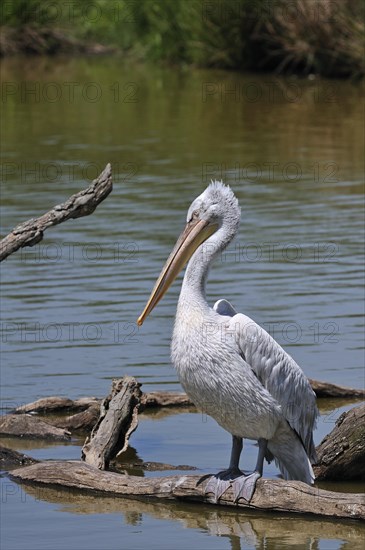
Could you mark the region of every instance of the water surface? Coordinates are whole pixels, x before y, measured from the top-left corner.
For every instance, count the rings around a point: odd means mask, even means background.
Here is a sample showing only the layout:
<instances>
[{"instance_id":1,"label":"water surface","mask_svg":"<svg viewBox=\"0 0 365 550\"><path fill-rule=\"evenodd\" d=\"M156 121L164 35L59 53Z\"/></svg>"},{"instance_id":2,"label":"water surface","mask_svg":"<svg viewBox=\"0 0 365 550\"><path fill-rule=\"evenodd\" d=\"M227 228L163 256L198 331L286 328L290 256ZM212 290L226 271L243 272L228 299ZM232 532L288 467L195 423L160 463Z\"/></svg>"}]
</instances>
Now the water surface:
<instances>
[{"instance_id":1,"label":"water surface","mask_svg":"<svg viewBox=\"0 0 365 550\"><path fill-rule=\"evenodd\" d=\"M188 72L126 64L119 59L11 59L3 61L2 134L2 191L1 228L4 235L20 222L39 215L87 185L111 161L115 188L93 215L49 229L42 244L15 253L2 264L2 406L4 410L46 395L82 396L107 394L112 378L130 374L141 380L144 389L181 389L169 358L169 343L181 277L146 322L139 330L135 324L161 267L184 224L187 207L212 179L222 179L232 186L242 205L242 223L238 236L211 271L207 293L212 304L223 296L266 328L295 358L309 377L356 387L363 387L363 126L362 87L345 82L291 79L200 70ZM94 548L139 548L156 540L156 548L240 548L259 548L267 540L281 548L355 548L360 536L359 526L303 519L303 537L298 540L287 518L243 517L234 512L172 505L146 504L74 496L72 501L50 493L39 498L31 490L15 487L6 479L7 548L17 550L32 542L41 548L57 548L57 531L72 533L72 546ZM141 459L198 466L202 471L217 471L227 464L230 438L213 421L198 414L187 413L158 420L144 419L131 440ZM33 442L27 452L39 458L78 458L80 441L67 446L37 449ZM317 444L329 430L344 407L335 405L323 415L315 436ZM247 442L244 461L247 468L254 465L256 448ZM264 474L276 476L275 467L269 466ZM122 544L117 532L125 534ZM21 517L22 533L17 529Z\"/></svg>"}]
</instances>

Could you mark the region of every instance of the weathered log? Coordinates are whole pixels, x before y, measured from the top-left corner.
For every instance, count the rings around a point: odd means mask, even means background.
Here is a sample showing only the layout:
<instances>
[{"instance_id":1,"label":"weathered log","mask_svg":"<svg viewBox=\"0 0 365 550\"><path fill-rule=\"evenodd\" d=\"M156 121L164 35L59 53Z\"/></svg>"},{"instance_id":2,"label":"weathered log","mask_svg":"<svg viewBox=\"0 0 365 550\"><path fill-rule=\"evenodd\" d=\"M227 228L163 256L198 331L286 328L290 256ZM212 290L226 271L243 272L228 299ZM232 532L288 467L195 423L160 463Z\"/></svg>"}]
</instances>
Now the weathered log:
<instances>
[{"instance_id":1,"label":"weathered log","mask_svg":"<svg viewBox=\"0 0 365 550\"><path fill-rule=\"evenodd\" d=\"M308 379L311 385L313 390L316 394L317 398L360 398L365 398L365 389L357 389L344 386L316 380L312 379Z\"/></svg>"},{"instance_id":2,"label":"weathered log","mask_svg":"<svg viewBox=\"0 0 365 550\"><path fill-rule=\"evenodd\" d=\"M42 240L44 232L47 228L61 223L72 218L76 218L89 215L95 210L99 203L103 201L109 194L112 190L112 182L111 165L107 164L106 168L103 171L92 183L89 187L71 196L68 200L61 204L54 207L48 212L38 218L31 219L15 227L0 243L0 262L20 248L27 246L33 246Z\"/></svg>"},{"instance_id":3,"label":"weathered log","mask_svg":"<svg viewBox=\"0 0 365 550\"><path fill-rule=\"evenodd\" d=\"M351 480L364 478L365 450L363 442L365 438L363 418L361 413L354 426L354 412L349 421L342 424L342 421L349 412L341 417L341 431L336 430L324 439L318 449L319 460L317 465L314 469L318 479ZM52 397L42 399L16 409L16 413L29 412L51 412L53 416L47 420L51 425L73 431L84 430L90 431L96 423L99 416L99 400L93 397L80 399L73 401L66 398ZM153 392L142 394L141 409L167 409L174 407L187 406L194 407L185 394L172 392ZM117 440L117 426L107 422L108 429L114 426L110 433L106 435L106 440L100 431L94 445L98 445L98 450L90 451L89 457L94 453L92 460L94 465L99 464L102 468L106 467L113 455L104 464L102 458L102 449L104 442L109 449L112 443L108 436L113 432L113 438ZM19 418L19 428L15 426L17 420L13 417L11 435L24 437L25 431L23 420ZM67 410L82 410L77 414L55 418L54 414ZM37 429L37 437L52 438L47 431L43 432ZM130 418L136 420L134 412L130 411ZM120 440L125 442L125 436L123 431ZM344 399L343 393L339 393L339 398ZM128 409L127 403L125 403L125 414ZM3 429L0 421L0 435ZM130 434L136 426L128 433L127 441ZM134 408L134 404L130 403L130 407ZM312 383L324 384L318 382L312 381ZM120 443L120 447L124 447L124 444ZM113 450L115 455L118 450ZM124 422L120 417L119 421ZM89 447L85 447L87 452Z\"/></svg>"},{"instance_id":4,"label":"weathered log","mask_svg":"<svg viewBox=\"0 0 365 550\"><path fill-rule=\"evenodd\" d=\"M55 427L49 423L45 422L38 417L26 414L22 415L16 415L11 414L0 417L0 435L5 436L10 436L35 439L44 439L62 441L69 441L71 434L67 430Z\"/></svg>"},{"instance_id":5,"label":"weathered log","mask_svg":"<svg viewBox=\"0 0 365 550\"><path fill-rule=\"evenodd\" d=\"M41 398L33 402L15 408L12 412L15 414L31 413L44 414L51 413L78 412L83 411L94 405L100 405L101 399L94 397L85 397L74 400L65 397L55 396L48 396L50 397Z\"/></svg>"},{"instance_id":6,"label":"weathered log","mask_svg":"<svg viewBox=\"0 0 365 550\"><path fill-rule=\"evenodd\" d=\"M317 448L318 464L315 468L316 479L321 480L365 480L365 403L341 415L338 419L334 428L331 433L326 436Z\"/></svg>"},{"instance_id":7,"label":"weathered log","mask_svg":"<svg viewBox=\"0 0 365 550\"><path fill-rule=\"evenodd\" d=\"M85 410L70 416L56 418L52 419L52 424L57 427L61 427L71 431L71 432L84 431L91 431L97 422L100 415L100 403L96 403L91 405Z\"/></svg>"},{"instance_id":8,"label":"weathered log","mask_svg":"<svg viewBox=\"0 0 365 550\"><path fill-rule=\"evenodd\" d=\"M65 397L53 396L41 398L31 403L17 407L13 412L17 414L28 413L35 413L39 414L72 412L77 413L85 410L94 405L100 406L101 400L95 397L85 397L74 400Z\"/></svg>"},{"instance_id":9,"label":"weathered log","mask_svg":"<svg viewBox=\"0 0 365 550\"><path fill-rule=\"evenodd\" d=\"M33 458L29 456L9 448L0 445L0 469L4 471L4 470L8 471L14 468L18 468L22 466L27 466L39 462Z\"/></svg>"},{"instance_id":10,"label":"weathered log","mask_svg":"<svg viewBox=\"0 0 365 550\"><path fill-rule=\"evenodd\" d=\"M171 471L175 470L182 471L191 471L198 470L198 468L193 466L185 465L174 465L166 463L157 462L149 461L147 462L142 461L138 462L113 463L113 467L115 471L120 471L122 468L127 470L134 469L139 469L142 471Z\"/></svg>"},{"instance_id":11,"label":"weathered log","mask_svg":"<svg viewBox=\"0 0 365 550\"><path fill-rule=\"evenodd\" d=\"M124 475L103 471L82 462L74 461L51 461L40 463L13 471L9 476L16 481L53 487L70 488L83 492L134 498L152 498L215 504L213 494L203 494L207 480L197 475L154 477L150 478ZM360 494L351 494L332 492L312 487L300 482L266 479L259 479L252 499L249 504L241 498L237 504L234 503L232 488L227 489L217 504L245 509L286 513L307 514L337 518L365 519L365 496Z\"/></svg>"},{"instance_id":12,"label":"weathered log","mask_svg":"<svg viewBox=\"0 0 365 550\"><path fill-rule=\"evenodd\" d=\"M82 460L100 469L107 468L111 459L121 453L127 448L129 438L138 425L138 410L141 395L140 384L132 377L127 376L122 379L113 381L111 393L102 403L100 417L91 434L87 439L82 449Z\"/></svg>"},{"instance_id":13,"label":"weathered log","mask_svg":"<svg viewBox=\"0 0 365 550\"><path fill-rule=\"evenodd\" d=\"M16 413L40 413L44 414L51 413L76 412L84 411L90 406L101 403L101 399L94 397L86 397L73 400L63 397L53 396L43 398L31 403L17 407L13 412ZM141 403L144 409L163 407L193 407L194 405L185 393L179 392L156 391L152 392L143 392L141 396ZM349 398L358 399L365 397L365 390L342 386L310 379L312 387L318 397L344 398L343 399Z\"/></svg>"},{"instance_id":14,"label":"weathered log","mask_svg":"<svg viewBox=\"0 0 365 550\"><path fill-rule=\"evenodd\" d=\"M184 393L161 391L150 392L143 393L141 398L141 402L145 408L170 407L190 407L194 405L187 395Z\"/></svg>"}]
</instances>

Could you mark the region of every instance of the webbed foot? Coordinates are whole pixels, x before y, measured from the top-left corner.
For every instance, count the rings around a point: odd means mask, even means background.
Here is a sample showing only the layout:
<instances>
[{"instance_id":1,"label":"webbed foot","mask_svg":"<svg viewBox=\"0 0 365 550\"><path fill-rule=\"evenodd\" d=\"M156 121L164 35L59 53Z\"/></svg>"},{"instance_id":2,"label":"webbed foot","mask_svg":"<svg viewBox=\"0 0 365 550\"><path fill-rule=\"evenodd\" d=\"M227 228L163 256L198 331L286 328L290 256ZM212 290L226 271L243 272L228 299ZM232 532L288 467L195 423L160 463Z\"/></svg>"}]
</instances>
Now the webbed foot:
<instances>
[{"instance_id":1,"label":"webbed foot","mask_svg":"<svg viewBox=\"0 0 365 550\"><path fill-rule=\"evenodd\" d=\"M217 502L228 489L231 485L233 489L234 495L234 501L236 504L241 497L249 503L254 493L257 480L261 477L260 473L256 471L248 475L244 475L239 469L228 469L210 477L204 492L205 494L212 493L214 494L214 501Z\"/></svg>"},{"instance_id":2,"label":"webbed foot","mask_svg":"<svg viewBox=\"0 0 365 550\"><path fill-rule=\"evenodd\" d=\"M204 493L213 493L215 502L217 502L228 489L231 485L232 487L235 479L239 479L243 476L244 477L242 472L237 468L232 469L228 469L211 476L206 486Z\"/></svg>"},{"instance_id":3,"label":"webbed foot","mask_svg":"<svg viewBox=\"0 0 365 550\"><path fill-rule=\"evenodd\" d=\"M237 503L240 498L244 499L248 502L250 502L254 493L256 485L257 480L261 477L260 473L255 471L251 474L247 476L243 475L233 480L232 486L234 493L234 502Z\"/></svg>"}]
</instances>

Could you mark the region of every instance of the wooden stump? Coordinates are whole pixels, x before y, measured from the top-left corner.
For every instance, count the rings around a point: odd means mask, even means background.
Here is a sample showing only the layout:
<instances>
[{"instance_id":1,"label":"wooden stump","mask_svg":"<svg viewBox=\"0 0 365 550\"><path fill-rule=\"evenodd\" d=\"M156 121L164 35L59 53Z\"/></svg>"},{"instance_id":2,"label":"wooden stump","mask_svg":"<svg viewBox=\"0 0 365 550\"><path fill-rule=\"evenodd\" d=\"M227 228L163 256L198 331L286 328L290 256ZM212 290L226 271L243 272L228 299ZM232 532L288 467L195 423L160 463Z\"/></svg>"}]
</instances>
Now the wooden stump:
<instances>
[{"instance_id":1,"label":"wooden stump","mask_svg":"<svg viewBox=\"0 0 365 550\"><path fill-rule=\"evenodd\" d=\"M129 438L138 425L138 411L141 395L140 384L132 377L127 376L122 379L113 381L112 389L110 394L102 403L100 417L97 423L94 427L90 436L86 441L82 449L82 460L98 468L103 470L107 468L111 459L121 453L127 448Z\"/></svg>"}]
</instances>

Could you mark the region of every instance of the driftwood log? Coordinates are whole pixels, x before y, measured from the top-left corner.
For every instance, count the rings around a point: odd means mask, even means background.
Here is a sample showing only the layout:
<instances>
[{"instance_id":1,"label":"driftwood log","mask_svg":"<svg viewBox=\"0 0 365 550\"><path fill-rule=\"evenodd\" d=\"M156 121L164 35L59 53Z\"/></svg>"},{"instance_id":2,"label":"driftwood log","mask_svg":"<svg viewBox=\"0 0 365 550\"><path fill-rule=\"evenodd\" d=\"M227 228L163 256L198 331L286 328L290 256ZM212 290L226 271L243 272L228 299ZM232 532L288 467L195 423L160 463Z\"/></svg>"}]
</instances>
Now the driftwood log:
<instances>
[{"instance_id":1,"label":"driftwood log","mask_svg":"<svg viewBox=\"0 0 365 550\"><path fill-rule=\"evenodd\" d=\"M313 390L316 394L317 398L356 398L363 399L365 396L365 389L357 389L312 379L308 379L311 385Z\"/></svg>"},{"instance_id":2,"label":"driftwood log","mask_svg":"<svg viewBox=\"0 0 365 550\"><path fill-rule=\"evenodd\" d=\"M213 494L204 495L205 480L201 476L191 475L144 478L101 471L94 467L79 461L50 461L36 464L15 470L9 476L16 481L43 486L72 489L88 493L123 497L164 499L211 504L215 504ZM233 494L230 487L217 504L252 510L299 513L336 518L365 519L365 495L332 492L312 487L300 482L260 479L257 483L255 492L249 504L242 499L237 504L233 503Z\"/></svg>"},{"instance_id":3,"label":"driftwood log","mask_svg":"<svg viewBox=\"0 0 365 550\"><path fill-rule=\"evenodd\" d=\"M34 402L17 407L13 412L18 414L27 413L55 413L72 412L77 413L85 410L91 406L95 405L100 406L101 400L94 397L87 397L74 400L68 398L56 396L49 396L51 397L41 398Z\"/></svg>"},{"instance_id":4,"label":"driftwood log","mask_svg":"<svg viewBox=\"0 0 365 550\"><path fill-rule=\"evenodd\" d=\"M51 396L18 407L11 412L15 415L19 415L19 419L13 418L9 423L4 416L0 424L0 435L12 435L16 437L27 437L27 425L21 416L25 414L42 415L42 420L58 428L62 428L72 433L81 432L90 432L100 417L100 407L102 400L95 397L86 397L73 400L65 397ZM175 392L155 391L140 394L140 410L155 410L187 408L195 408L186 394ZM318 397L326 397L342 399L359 399L364 396L364 391L337 385L311 380L312 387L316 392ZM31 437L48 438L47 430L43 429L41 424L34 420L32 426ZM6 431L2 430L6 427Z\"/></svg>"},{"instance_id":5,"label":"driftwood log","mask_svg":"<svg viewBox=\"0 0 365 550\"><path fill-rule=\"evenodd\" d=\"M91 407L97 407L101 404L102 400L95 397L86 397L73 400L65 397L53 396L38 399L38 400L18 407L11 412L17 414L26 413L49 414L77 413L85 411ZM178 392L158 391L142 393L141 398L141 403L144 409L166 407L194 407L194 405L185 393ZM311 385L316 394L317 398L361 399L365 398L365 390L361 389L353 388L310 379Z\"/></svg>"},{"instance_id":6,"label":"driftwood log","mask_svg":"<svg viewBox=\"0 0 365 550\"><path fill-rule=\"evenodd\" d=\"M213 495L203 493L207 476L169 476L161 478L146 478L99 470L108 467L109 463L119 452L127 447L129 436L137 425L137 414L141 399L140 385L131 376L113 382L111 394L101 404L101 415L90 437L83 447L82 454L84 461L58 461L42 462L13 471L12 476L16 481L44 486L71 488L84 492L140 498L172 499L208 503L213 503ZM250 504L242 500L236 505L230 488L220 500L219 504L254 510L311 514L322 516L341 518L365 519L365 495L330 492L298 482L261 479L257 484L254 496ZM346 471L343 465L343 446L348 450L347 457L355 459L358 464L362 448L358 440L364 441L363 404L342 416L334 431L346 427L346 445L344 441L344 436L336 432L335 437L336 445L342 442L341 453L335 450L331 456L331 466L335 464L337 455L341 456L342 480ZM58 407L64 410L77 410L87 406L83 411L76 413L74 417L83 414L96 405L95 399L84 400L77 405L67 400L51 399L53 414ZM24 407L16 414L8 415L8 418L35 418L27 411L39 410L46 411L46 404L44 400ZM328 464L328 452L322 452ZM346 415L351 414L350 421L346 423ZM165 402L171 403L171 394ZM152 401L156 407L156 395ZM144 398L144 403L147 407L148 399Z\"/></svg>"},{"instance_id":7,"label":"driftwood log","mask_svg":"<svg viewBox=\"0 0 365 550\"><path fill-rule=\"evenodd\" d=\"M108 164L102 173L94 180L90 186L76 194L72 195L68 200L61 204L57 205L39 218L31 219L15 227L0 243L0 262L20 248L27 246L33 246L42 240L44 232L47 228L61 223L69 219L86 216L94 212L99 203L103 201L109 194L112 190L112 180L111 165Z\"/></svg>"},{"instance_id":8,"label":"driftwood log","mask_svg":"<svg viewBox=\"0 0 365 550\"><path fill-rule=\"evenodd\" d=\"M315 469L316 479L321 480L365 480L365 403L341 415L338 419L334 428L331 433L326 436L317 448L318 464Z\"/></svg>"},{"instance_id":9,"label":"driftwood log","mask_svg":"<svg viewBox=\"0 0 365 550\"><path fill-rule=\"evenodd\" d=\"M38 417L26 414L18 415L10 414L0 417L0 434L3 436L12 436L23 437L33 439L45 439L59 441L68 441L72 434L65 429L56 427L47 422L45 422Z\"/></svg>"},{"instance_id":10,"label":"driftwood log","mask_svg":"<svg viewBox=\"0 0 365 550\"><path fill-rule=\"evenodd\" d=\"M82 460L91 465L103 470L108 468L110 460L127 449L129 437L138 426L138 410L141 395L140 384L132 377L127 376L120 380L113 380L112 389L110 394L102 403L100 408L101 412L100 417L91 434L87 439L82 449Z\"/></svg>"},{"instance_id":11,"label":"driftwood log","mask_svg":"<svg viewBox=\"0 0 365 550\"><path fill-rule=\"evenodd\" d=\"M26 466L37 463L38 461L31 457L24 454L0 445L0 469L3 471L8 471L14 468L18 468L24 466Z\"/></svg>"}]
</instances>

